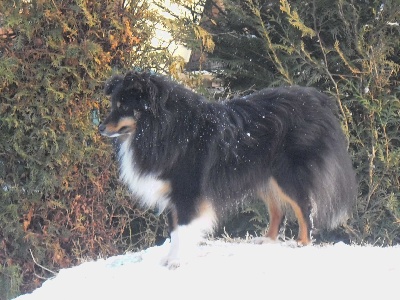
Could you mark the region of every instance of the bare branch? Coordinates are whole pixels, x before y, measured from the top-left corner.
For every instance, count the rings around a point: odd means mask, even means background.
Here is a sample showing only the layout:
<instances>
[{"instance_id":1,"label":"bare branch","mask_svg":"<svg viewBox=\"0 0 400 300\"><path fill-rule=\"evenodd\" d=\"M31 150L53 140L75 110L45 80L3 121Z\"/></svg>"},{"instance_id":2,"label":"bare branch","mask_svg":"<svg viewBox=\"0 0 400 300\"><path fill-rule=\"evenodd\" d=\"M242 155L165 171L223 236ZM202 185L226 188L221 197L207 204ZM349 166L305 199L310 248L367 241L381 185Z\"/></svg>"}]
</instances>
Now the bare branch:
<instances>
[{"instance_id":1,"label":"bare branch","mask_svg":"<svg viewBox=\"0 0 400 300\"><path fill-rule=\"evenodd\" d=\"M33 255L32 251L30 248L29 250L34 263L38 266L46 271L50 272L51 273L52 273L55 277L58 273L47 268L43 266L38 263Z\"/></svg>"}]
</instances>

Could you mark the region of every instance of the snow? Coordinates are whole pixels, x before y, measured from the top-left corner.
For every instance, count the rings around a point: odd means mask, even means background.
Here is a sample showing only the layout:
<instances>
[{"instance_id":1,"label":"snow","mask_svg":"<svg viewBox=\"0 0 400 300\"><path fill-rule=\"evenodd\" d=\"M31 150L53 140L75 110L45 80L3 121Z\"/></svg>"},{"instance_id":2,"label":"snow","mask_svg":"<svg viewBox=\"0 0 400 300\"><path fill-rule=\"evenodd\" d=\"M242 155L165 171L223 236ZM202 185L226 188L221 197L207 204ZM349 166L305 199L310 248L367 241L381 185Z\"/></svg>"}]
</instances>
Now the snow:
<instances>
[{"instance_id":1,"label":"snow","mask_svg":"<svg viewBox=\"0 0 400 300\"><path fill-rule=\"evenodd\" d=\"M17 300L102 299L122 300L128 299L233 299L299 299L400 299L400 291L398 287L400 276L400 246L391 247L351 246L343 243L321 246L292 247L287 243L280 243L257 245L248 242L232 243L218 241L209 241L198 247L190 256L183 259L179 268L170 270L160 265L160 260L168 253L169 243L142 251L84 263L75 267L61 270L55 278L47 280L43 285L32 293L20 296Z\"/></svg>"}]
</instances>

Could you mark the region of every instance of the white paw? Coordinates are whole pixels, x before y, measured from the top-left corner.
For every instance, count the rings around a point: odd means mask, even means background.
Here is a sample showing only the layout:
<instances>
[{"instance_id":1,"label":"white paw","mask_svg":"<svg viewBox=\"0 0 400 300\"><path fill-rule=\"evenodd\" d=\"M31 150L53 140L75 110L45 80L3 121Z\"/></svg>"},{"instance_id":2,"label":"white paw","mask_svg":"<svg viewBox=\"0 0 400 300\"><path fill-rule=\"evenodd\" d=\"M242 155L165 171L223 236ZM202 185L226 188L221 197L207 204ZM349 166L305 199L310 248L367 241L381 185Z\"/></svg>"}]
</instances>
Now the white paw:
<instances>
[{"instance_id":1,"label":"white paw","mask_svg":"<svg viewBox=\"0 0 400 300\"><path fill-rule=\"evenodd\" d=\"M165 257L160 261L160 263L161 265L166 267L170 270L174 270L180 267L180 260L177 258L172 258L169 256Z\"/></svg>"},{"instance_id":2,"label":"white paw","mask_svg":"<svg viewBox=\"0 0 400 300\"><path fill-rule=\"evenodd\" d=\"M270 244L279 243L279 241L277 240L272 239L268 237L255 237L250 241L254 244Z\"/></svg>"}]
</instances>

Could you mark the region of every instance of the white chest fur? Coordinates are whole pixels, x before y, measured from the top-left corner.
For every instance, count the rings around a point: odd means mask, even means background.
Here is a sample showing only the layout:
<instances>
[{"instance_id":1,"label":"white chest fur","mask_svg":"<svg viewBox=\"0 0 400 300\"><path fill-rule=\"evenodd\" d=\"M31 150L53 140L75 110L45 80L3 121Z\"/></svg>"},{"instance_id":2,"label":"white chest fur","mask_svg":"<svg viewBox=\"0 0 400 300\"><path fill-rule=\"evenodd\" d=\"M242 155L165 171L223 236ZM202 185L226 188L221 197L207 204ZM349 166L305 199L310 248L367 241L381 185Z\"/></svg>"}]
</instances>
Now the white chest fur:
<instances>
[{"instance_id":1,"label":"white chest fur","mask_svg":"<svg viewBox=\"0 0 400 300\"><path fill-rule=\"evenodd\" d=\"M170 185L169 181L161 180L157 174L146 174L141 172L134 160L134 154L131 146L133 135L130 135L121 145L118 153L120 162L120 174L121 178L128 186L131 192L138 197L141 204L150 208L158 208L159 212L162 212L167 206L169 202Z\"/></svg>"}]
</instances>

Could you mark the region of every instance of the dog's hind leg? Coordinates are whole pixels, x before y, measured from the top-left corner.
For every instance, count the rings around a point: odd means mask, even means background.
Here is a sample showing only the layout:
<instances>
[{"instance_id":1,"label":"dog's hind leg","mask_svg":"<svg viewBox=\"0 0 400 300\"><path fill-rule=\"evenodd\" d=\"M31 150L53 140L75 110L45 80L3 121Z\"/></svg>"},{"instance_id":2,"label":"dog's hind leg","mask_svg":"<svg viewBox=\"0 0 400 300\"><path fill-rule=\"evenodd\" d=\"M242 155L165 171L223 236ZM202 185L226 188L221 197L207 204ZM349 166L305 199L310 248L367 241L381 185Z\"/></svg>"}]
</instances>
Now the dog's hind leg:
<instances>
[{"instance_id":1,"label":"dog's hind leg","mask_svg":"<svg viewBox=\"0 0 400 300\"><path fill-rule=\"evenodd\" d=\"M288 204L293 210L298 222L299 229L297 241L299 245L308 245L311 241L310 234L311 226L306 217L307 213L300 206L297 201L296 201L286 194L278 184L274 178L271 178L267 186L259 191L259 196L267 205L270 220L268 230L266 234L266 239L255 239L254 243L262 243L277 240L280 226L284 215L284 211L283 207Z\"/></svg>"},{"instance_id":2,"label":"dog's hind leg","mask_svg":"<svg viewBox=\"0 0 400 300\"><path fill-rule=\"evenodd\" d=\"M275 179L272 178L269 183L269 188L275 192L272 192L278 196L281 201L290 205L293 210L295 215L298 222L299 229L298 234L298 240L297 238L298 245L307 245L311 243L311 221L305 216L309 216L309 212L307 212L307 208L301 207L297 201L296 201L284 192Z\"/></svg>"},{"instance_id":3,"label":"dog's hind leg","mask_svg":"<svg viewBox=\"0 0 400 300\"><path fill-rule=\"evenodd\" d=\"M266 205L268 209L269 217L269 224L268 229L266 234L266 238L255 238L252 242L259 244L273 241L277 240L281 223L284 215L283 208L282 209L283 204L276 191L268 184L265 188L261 189L258 193L259 197L263 200Z\"/></svg>"}]
</instances>

